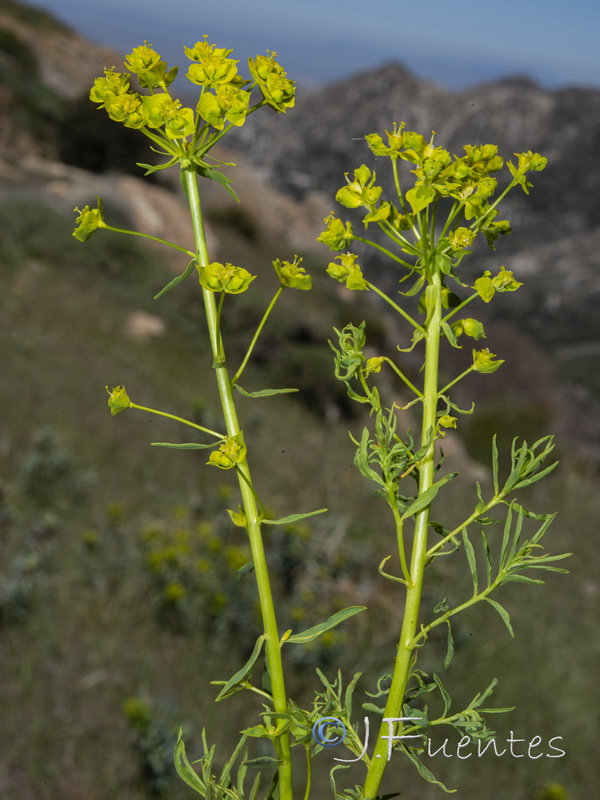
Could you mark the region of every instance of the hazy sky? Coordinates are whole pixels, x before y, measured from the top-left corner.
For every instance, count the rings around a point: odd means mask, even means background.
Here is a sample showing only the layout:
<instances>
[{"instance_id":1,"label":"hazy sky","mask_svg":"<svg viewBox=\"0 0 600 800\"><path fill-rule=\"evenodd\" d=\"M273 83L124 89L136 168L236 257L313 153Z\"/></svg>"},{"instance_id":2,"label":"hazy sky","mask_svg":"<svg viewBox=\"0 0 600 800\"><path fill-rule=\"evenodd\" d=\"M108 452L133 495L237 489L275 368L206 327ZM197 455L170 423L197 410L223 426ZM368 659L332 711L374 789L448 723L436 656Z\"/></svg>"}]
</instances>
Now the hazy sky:
<instances>
[{"instance_id":1,"label":"hazy sky","mask_svg":"<svg viewBox=\"0 0 600 800\"><path fill-rule=\"evenodd\" d=\"M329 81L374 67L391 60L399 60L419 75L454 89L511 74L526 75L549 87L577 84L600 87L600 0L572 0L554 3L544 0L504 0L494 3L478 0L372 0L368 3L357 0L150 0L35 0L34 4L51 11L94 40L126 51L146 39L171 63L183 64L182 44L190 45L208 33L209 41L235 49L234 57L242 58L275 49L291 78L320 82Z\"/></svg>"}]
</instances>

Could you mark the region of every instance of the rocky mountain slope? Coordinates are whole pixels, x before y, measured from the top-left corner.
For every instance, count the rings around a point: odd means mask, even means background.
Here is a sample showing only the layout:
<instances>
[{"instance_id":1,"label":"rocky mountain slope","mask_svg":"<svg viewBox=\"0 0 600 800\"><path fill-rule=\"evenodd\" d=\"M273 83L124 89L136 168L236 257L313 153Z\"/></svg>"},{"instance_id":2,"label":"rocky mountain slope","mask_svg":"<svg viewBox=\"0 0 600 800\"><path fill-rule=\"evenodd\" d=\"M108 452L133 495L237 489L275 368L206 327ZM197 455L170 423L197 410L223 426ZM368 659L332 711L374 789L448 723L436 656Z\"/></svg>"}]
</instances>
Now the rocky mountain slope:
<instances>
[{"instance_id":1,"label":"rocky mountain slope","mask_svg":"<svg viewBox=\"0 0 600 800\"><path fill-rule=\"evenodd\" d=\"M314 242L346 173L362 163L379 168L364 142L364 134L384 130L399 121L424 134L436 130L438 143L457 153L465 143L497 143L503 156L530 149L548 156L549 169L534 176L535 187L528 198L515 192L503 211L513 224L514 235L501 239L497 253L482 248L471 261L473 275L505 263L525 285L521 291L495 306L493 322L502 323L500 338L513 350L526 375L534 359L541 367L535 374L539 385L521 387L554 423L586 444L589 452L600 460L600 408L594 399L600 389L597 366L600 355L599 275L600 263L600 166L600 91L574 88L547 92L527 79L515 78L454 93L413 76L399 64L391 64L313 92L300 92L296 108L284 115L259 114L230 141L236 148L236 187L255 230L272 239L287 240L294 252L315 252L323 262L329 253ZM137 178L122 178L118 172L138 160L148 160L148 149L137 133L114 125L87 101L88 87L104 66L121 63L119 54L90 44L46 13L12 0L0 0L0 196L36 197L65 210L91 202L99 192L123 212L128 208L134 224L157 235L182 239L190 232L181 229L180 202L170 187L151 187ZM225 218L233 212L227 195L217 186L207 200ZM493 389L500 392L503 379ZM557 378L564 388L556 390Z\"/></svg>"}]
</instances>

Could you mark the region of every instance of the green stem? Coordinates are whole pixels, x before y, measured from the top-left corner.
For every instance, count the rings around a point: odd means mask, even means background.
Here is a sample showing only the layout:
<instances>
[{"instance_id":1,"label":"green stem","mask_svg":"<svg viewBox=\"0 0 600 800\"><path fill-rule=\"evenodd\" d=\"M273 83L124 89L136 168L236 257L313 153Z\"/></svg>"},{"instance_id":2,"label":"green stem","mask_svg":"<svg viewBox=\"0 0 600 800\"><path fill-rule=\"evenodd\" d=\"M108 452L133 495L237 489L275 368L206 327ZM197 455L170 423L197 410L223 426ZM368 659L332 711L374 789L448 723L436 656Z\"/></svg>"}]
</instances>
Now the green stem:
<instances>
[{"instance_id":1,"label":"green stem","mask_svg":"<svg viewBox=\"0 0 600 800\"><path fill-rule=\"evenodd\" d=\"M147 239L166 245L181 252L185 253L194 259L194 253L187 249L169 241L152 235L140 232L117 228L104 223L101 227L108 230L118 233L141 237Z\"/></svg>"},{"instance_id":2,"label":"green stem","mask_svg":"<svg viewBox=\"0 0 600 800\"><path fill-rule=\"evenodd\" d=\"M402 372L392 360L387 357L384 357L384 361L390 365L394 371L407 386L416 394L418 398L422 398L423 396L422 392L415 387L412 383Z\"/></svg>"},{"instance_id":3,"label":"green stem","mask_svg":"<svg viewBox=\"0 0 600 800\"><path fill-rule=\"evenodd\" d=\"M271 683L274 711L287 714L287 696L285 687L280 640L261 531L260 518L254 494L250 488L252 482L246 457L237 465L239 486L247 522L247 529L252 555L266 641L266 657ZM232 389L217 323L217 308L214 293L202 287L205 308L217 384L228 435L235 437L240 431ZM205 235L197 174L193 165L182 169L190 207L199 267L210 264ZM279 738L279 794L280 800L292 800L292 770L289 731L284 731Z\"/></svg>"},{"instance_id":4,"label":"green stem","mask_svg":"<svg viewBox=\"0 0 600 800\"><path fill-rule=\"evenodd\" d=\"M459 305L455 307L444 317L442 321L446 322L453 316L460 311L469 303L478 297L480 295L476 292L470 296Z\"/></svg>"},{"instance_id":5,"label":"green stem","mask_svg":"<svg viewBox=\"0 0 600 800\"><path fill-rule=\"evenodd\" d=\"M131 402L130 407L165 417L192 427L203 432L216 437L219 439L225 439L224 435L211 430L205 427L169 413L146 407Z\"/></svg>"},{"instance_id":6,"label":"green stem","mask_svg":"<svg viewBox=\"0 0 600 800\"><path fill-rule=\"evenodd\" d=\"M424 572L427 559L427 542L430 511L428 506L416 515L409 577L402 628L398 645L392 679L383 718L397 718L402 716L402 708L413 661L414 642L418 624ZM435 468L435 446L430 433L435 429L438 395L438 376L441 312L441 295L442 283L440 273L433 268L430 284L433 288L432 309L426 324L426 346L421 439L422 445L431 442L419 468L419 496L428 490L433 483ZM382 737L388 735L388 722L382 722L364 786L364 800L375 800L386 768L388 741Z\"/></svg>"},{"instance_id":7,"label":"green stem","mask_svg":"<svg viewBox=\"0 0 600 800\"><path fill-rule=\"evenodd\" d=\"M374 291L402 316L417 330L424 334L425 328L417 322L403 309L399 306L381 290L376 286L367 281L365 281L370 290Z\"/></svg>"},{"instance_id":8,"label":"green stem","mask_svg":"<svg viewBox=\"0 0 600 800\"><path fill-rule=\"evenodd\" d=\"M496 495L486 504L481 508L475 510L471 515L452 531L445 536L429 549L427 555L429 559L448 542L452 540L455 536L479 517L485 514L503 500L506 495L501 492Z\"/></svg>"},{"instance_id":9,"label":"green stem","mask_svg":"<svg viewBox=\"0 0 600 800\"><path fill-rule=\"evenodd\" d=\"M353 236L353 241L359 241L372 247L387 255L391 259L410 270L414 270L414 265L402 259L381 245L364 237L357 236ZM385 229L386 234L389 232Z\"/></svg>"},{"instance_id":10,"label":"green stem","mask_svg":"<svg viewBox=\"0 0 600 800\"><path fill-rule=\"evenodd\" d=\"M256 330L246 353L238 370L232 380L232 384L236 384L243 372L251 355L262 330L277 300L282 292L284 287L280 286L276 292L265 312Z\"/></svg>"},{"instance_id":11,"label":"green stem","mask_svg":"<svg viewBox=\"0 0 600 800\"><path fill-rule=\"evenodd\" d=\"M473 365L467 369L462 373L445 386L443 389L438 392L440 397L446 393L448 389L449 389L469 374L475 369Z\"/></svg>"}]
</instances>

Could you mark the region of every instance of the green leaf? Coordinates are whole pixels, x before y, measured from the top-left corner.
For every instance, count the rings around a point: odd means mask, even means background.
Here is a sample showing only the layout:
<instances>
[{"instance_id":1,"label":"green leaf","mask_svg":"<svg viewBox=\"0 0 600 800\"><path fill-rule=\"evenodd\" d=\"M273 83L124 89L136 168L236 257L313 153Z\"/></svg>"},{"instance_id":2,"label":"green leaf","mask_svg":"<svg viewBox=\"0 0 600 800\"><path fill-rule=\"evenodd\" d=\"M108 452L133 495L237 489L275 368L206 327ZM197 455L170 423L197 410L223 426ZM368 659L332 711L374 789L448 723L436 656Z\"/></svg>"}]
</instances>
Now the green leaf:
<instances>
[{"instance_id":1,"label":"green leaf","mask_svg":"<svg viewBox=\"0 0 600 800\"><path fill-rule=\"evenodd\" d=\"M427 490L416 498L409 506L400 519L404 520L416 514L429 505L433 500L443 485L458 475L458 473L454 472L446 475L427 489Z\"/></svg>"},{"instance_id":2,"label":"green leaf","mask_svg":"<svg viewBox=\"0 0 600 800\"><path fill-rule=\"evenodd\" d=\"M486 568L487 585L488 589L491 585L493 580L493 566L491 553L491 549L486 535L484 531L480 531L482 538L482 544Z\"/></svg>"},{"instance_id":3,"label":"green leaf","mask_svg":"<svg viewBox=\"0 0 600 800\"><path fill-rule=\"evenodd\" d=\"M475 697L471 702L467 708L471 709L479 708L484 701L489 697L490 697L492 693L498 682L497 678L493 678L487 688L481 693L477 693Z\"/></svg>"},{"instance_id":4,"label":"green leaf","mask_svg":"<svg viewBox=\"0 0 600 800\"><path fill-rule=\"evenodd\" d=\"M245 744L246 740L246 736L242 735L232 754L224 766L219 779L219 784L224 785L229 781L229 777L234 764Z\"/></svg>"},{"instance_id":5,"label":"green leaf","mask_svg":"<svg viewBox=\"0 0 600 800\"><path fill-rule=\"evenodd\" d=\"M326 509L320 509L310 512L294 514L281 518L273 520L265 518L261 520L262 524L275 525L285 525L294 523L307 518L327 512L329 510L325 508Z\"/></svg>"},{"instance_id":6,"label":"green leaf","mask_svg":"<svg viewBox=\"0 0 600 800\"><path fill-rule=\"evenodd\" d=\"M195 264L195 259L192 259L182 274L178 276L172 280L157 294L154 297L155 300L159 298L172 288L178 284L190 275L194 268Z\"/></svg>"},{"instance_id":7,"label":"green leaf","mask_svg":"<svg viewBox=\"0 0 600 800\"><path fill-rule=\"evenodd\" d=\"M416 766L419 773L426 781L436 785L448 793L453 793L458 790L453 789L449 789L441 782L436 779L427 767L420 761L416 755L405 748L403 748L404 753Z\"/></svg>"},{"instance_id":8,"label":"green leaf","mask_svg":"<svg viewBox=\"0 0 600 800\"><path fill-rule=\"evenodd\" d=\"M249 767L256 768L260 770L264 769L268 769L277 767L281 762L277 759L272 757L266 756L258 757L248 760L242 761L243 765Z\"/></svg>"},{"instance_id":9,"label":"green leaf","mask_svg":"<svg viewBox=\"0 0 600 800\"><path fill-rule=\"evenodd\" d=\"M378 715L383 715L384 709L370 702L362 703L362 708L366 711L371 711L369 712L380 714Z\"/></svg>"},{"instance_id":10,"label":"green leaf","mask_svg":"<svg viewBox=\"0 0 600 800\"><path fill-rule=\"evenodd\" d=\"M237 580L239 581L242 577L250 572L254 571L254 565L253 561L249 561L237 570Z\"/></svg>"},{"instance_id":11,"label":"green leaf","mask_svg":"<svg viewBox=\"0 0 600 800\"><path fill-rule=\"evenodd\" d=\"M498 496L499 490L498 476L499 462L499 457L497 445L497 436L498 435L494 434L492 440L492 464L493 476L494 494Z\"/></svg>"},{"instance_id":12,"label":"green leaf","mask_svg":"<svg viewBox=\"0 0 600 800\"><path fill-rule=\"evenodd\" d=\"M512 638L514 638L514 632L510 620L510 616L508 612L501 604L494 600L488 597L484 598L488 603L494 607L502 619L508 630Z\"/></svg>"},{"instance_id":13,"label":"green leaf","mask_svg":"<svg viewBox=\"0 0 600 800\"><path fill-rule=\"evenodd\" d=\"M442 717L446 717L451 707L451 700L450 696L437 675L433 674L433 679L439 691L442 698L444 704L444 708Z\"/></svg>"},{"instance_id":14,"label":"green leaf","mask_svg":"<svg viewBox=\"0 0 600 800\"><path fill-rule=\"evenodd\" d=\"M174 763L177 772L181 779L205 798L206 792L206 786L201 780L193 768L188 759L185 750L185 746L182 738L183 734L180 728L174 754Z\"/></svg>"},{"instance_id":15,"label":"green leaf","mask_svg":"<svg viewBox=\"0 0 600 800\"><path fill-rule=\"evenodd\" d=\"M462 531L462 536L464 548L471 574L473 585L473 596L477 595L478 591L478 575L476 559L474 549L470 540L466 529Z\"/></svg>"},{"instance_id":16,"label":"green leaf","mask_svg":"<svg viewBox=\"0 0 600 800\"><path fill-rule=\"evenodd\" d=\"M192 443L180 443L152 442L151 445L154 446L174 449L187 450L192 450L214 448L217 443L206 444Z\"/></svg>"},{"instance_id":17,"label":"green leaf","mask_svg":"<svg viewBox=\"0 0 600 800\"><path fill-rule=\"evenodd\" d=\"M447 652L444 661L444 668L448 669L452 660L454 653L454 643L451 629L451 625L450 620L446 620L448 628L447 647Z\"/></svg>"},{"instance_id":18,"label":"green leaf","mask_svg":"<svg viewBox=\"0 0 600 800\"><path fill-rule=\"evenodd\" d=\"M411 206L413 213L417 214L427 206L435 199L436 191L431 187L420 186L418 187L414 187L406 192L405 196Z\"/></svg>"},{"instance_id":19,"label":"green leaf","mask_svg":"<svg viewBox=\"0 0 600 800\"><path fill-rule=\"evenodd\" d=\"M272 738L272 735L267 729L264 725L259 724L243 730L242 733L246 736L256 738Z\"/></svg>"},{"instance_id":20,"label":"green leaf","mask_svg":"<svg viewBox=\"0 0 600 800\"><path fill-rule=\"evenodd\" d=\"M448 340L452 347L458 349L462 349L462 346L458 343L456 335L450 326L447 322L441 321L441 327Z\"/></svg>"},{"instance_id":21,"label":"green leaf","mask_svg":"<svg viewBox=\"0 0 600 800\"><path fill-rule=\"evenodd\" d=\"M253 392L248 392L236 383L234 385L234 389L243 396L252 398L272 396L280 394L284 394L297 392L300 390L295 388L273 389L266 389Z\"/></svg>"},{"instance_id":22,"label":"green leaf","mask_svg":"<svg viewBox=\"0 0 600 800\"><path fill-rule=\"evenodd\" d=\"M301 644L315 640L324 633L340 624L342 622L358 613L366 610L366 606L352 606L341 610L332 615L325 621L314 626L300 633L292 635L286 642Z\"/></svg>"},{"instance_id":23,"label":"green leaf","mask_svg":"<svg viewBox=\"0 0 600 800\"><path fill-rule=\"evenodd\" d=\"M266 634L262 634L257 640L252 653L246 664L227 681L217 696L214 702L217 702L240 691L244 687L238 686L242 681L248 678L257 661L266 639Z\"/></svg>"}]
</instances>

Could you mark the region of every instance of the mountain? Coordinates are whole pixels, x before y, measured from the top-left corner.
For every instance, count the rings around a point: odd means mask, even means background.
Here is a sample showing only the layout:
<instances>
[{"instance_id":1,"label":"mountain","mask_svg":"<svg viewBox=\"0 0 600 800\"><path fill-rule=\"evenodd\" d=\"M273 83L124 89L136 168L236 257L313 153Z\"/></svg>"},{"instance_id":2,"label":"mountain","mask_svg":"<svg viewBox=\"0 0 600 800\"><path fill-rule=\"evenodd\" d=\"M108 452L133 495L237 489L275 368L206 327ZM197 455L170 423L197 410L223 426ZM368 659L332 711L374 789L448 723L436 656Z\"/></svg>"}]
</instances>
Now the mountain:
<instances>
[{"instance_id":1,"label":"mountain","mask_svg":"<svg viewBox=\"0 0 600 800\"><path fill-rule=\"evenodd\" d=\"M460 155L464 144L497 144L504 158L530 149L548 157L548 169L532 176L534 187L528 196L515 191L502 206L502 215L512 222L513 234L498 241L496 253L483 246L464 262L464 277L473 278L504 263L525 284L519 292L501 298L483 313L504 322L543 350L550 370L567 391L566 405L578 409L572 416L579 427L585 419L585 429L578 432L598 458L600 454L600 408L595 399L600 391L598 368L600 346L600 91L575 87L548 91L526 78L516 77L452 92L416 77L399 64L393 63L298 97L297 107L287 115L265 115L237 133L237 146L268 181L298 199L317 194L327 198L333 210L335 193L344 183L344 174L364 163L378 171L378 183L390 188L390 177L365 145L364 134L391 130L394 121L427 136L434 130L436 143ZM337 206L337 213L348 218L347 210Z\"/></svg>"},{"instance_id":2,"label":"mountain","mask_svg":"<svg viewBox=\"0 0 600 800\"><path fill-rule=\"evenodd\" d=\"M524 78L512 78L454 93L417 78L399 65L393 63L300 97L295 110L287 115L263 115L256 124L240 130L237 141L254 165L279 188L300 198L315 189L329 197L332 208L334 194L344 183L344 174L363 163L377 170L378 163L365 144L364 134L392 129L392 123L405 122L408 129L427 135L436 130L435 142L460 155L464 144L497 144L504 158L527 149L547 156L548 169L532 177L534 188L528 197L514 192L502 208L513 224L513 234L498 243L498 254L482 251L483 267L505 259L528 284L513 307L519 320L532 309L537 309L527 326L544 345L600 340L600 315L595 312L600 294L598 234L600 215L600 90L574 88L549 91ZM386 185L383 162L378 177Z\"/></svg>"},{"instance_id":3,"label":"mountain","mask_svg":"<svg viewBox=\"0 0 600 800\"><path fill-rule=\"evenodd\" d=\"M300 91L296 107L287 114L259 114L227 141L239 166L232 176L244 206L234 207L220 187L210 188L207 207L214 207L218 218L260 233L263 238L287 241L292 251L316 254L321 265L330 253L314 243L327 212L335 207L334 194L344 182L344 174L363 163L380 170L379 180L389 187L389 178L365 145L364 134L389 129L395 121L426 135L436 130L436 142L459 154L466 143L497 143L503 156L530 149L549 157L548 170L533 175L534 188L528 197L515 191L502 208L513 225L513 234L499 240L497 253L481 247L464 264L467 279L504 264L525 284L522 289L483 310L487 322L503 325L500 336L515 351L518 364L526 357L544 365L536 387L523 387L540 407L557 428L583 442L594 458L600 460L600 408L594 400L599 391L600 319L597 309L599 299L600 233L596 221L600 216L600 91L575 88L547 91L525 78L516 77L454 93L416 77L399 64L392 63L316 91ZM91 44L41 10L10 0L0 2L0 196L30 196L66 210L93 201L98 191L122 213L133 208L134 224L148 226L148 232L169 238L170 225L177 227L179 200L168 184L149 189L134 162L148 160L148 149L144 138L109 121L87 99L90 83L107 66L122 62L120 54ZM501 378L490 382L498 391L504 389ZM137 175L123 182L122 171Z\"/></svg>"}]
</instances>

